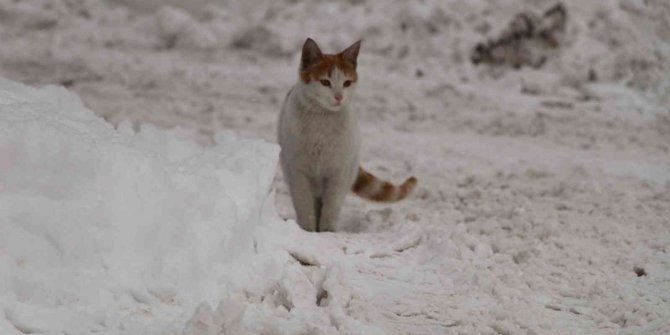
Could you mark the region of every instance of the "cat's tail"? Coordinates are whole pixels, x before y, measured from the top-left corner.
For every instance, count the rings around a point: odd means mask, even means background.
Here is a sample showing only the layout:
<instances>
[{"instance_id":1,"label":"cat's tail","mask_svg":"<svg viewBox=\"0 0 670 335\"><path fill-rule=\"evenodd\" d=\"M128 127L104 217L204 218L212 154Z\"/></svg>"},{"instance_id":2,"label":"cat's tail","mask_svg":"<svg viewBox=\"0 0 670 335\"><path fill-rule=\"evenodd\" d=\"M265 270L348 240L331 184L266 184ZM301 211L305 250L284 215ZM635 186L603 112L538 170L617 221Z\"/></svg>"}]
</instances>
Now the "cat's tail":
<instances>
[{"instance_id":1,"label":"cat's tail","mask_svg":"<svg viewBox=\"0 0 670 335\"><path fill-rule=\"evenodd\" d=\"M398 186L386 181L381 180L365 170L360 166L357 178L351 190L360 197L370 200L382 202L394 202L399 201L407 197L413 190L417 183L417 179L413 177L408 178L404 183Z\"/></svg>"}]
</instances>

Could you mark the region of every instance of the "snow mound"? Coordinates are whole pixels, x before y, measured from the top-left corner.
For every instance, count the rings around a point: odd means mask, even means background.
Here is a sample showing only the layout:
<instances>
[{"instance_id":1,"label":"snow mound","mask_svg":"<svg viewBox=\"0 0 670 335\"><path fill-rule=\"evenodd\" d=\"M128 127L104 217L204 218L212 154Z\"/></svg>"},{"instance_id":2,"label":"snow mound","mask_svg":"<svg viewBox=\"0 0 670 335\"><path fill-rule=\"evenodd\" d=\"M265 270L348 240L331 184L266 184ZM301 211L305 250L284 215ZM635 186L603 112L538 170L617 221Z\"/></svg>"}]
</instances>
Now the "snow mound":
<instances>
[{"instance_id":1,"label":"snow mound","mask_svg":"<svg viewBox=\"0 0 670 335\"><path fill-rule=\"evenodd\" d=\"M278 146L256 140L239 140L228 134L218 134L214 147L206 148L182 138L178 130L160 130L145 125L137 133L126 123L115 129L84 107L77 96L60 87L52 86L36 89L0 79L0 307L0 334L73 331L83 333L114 329L130 333L158 332L176 319L187 320L201 302L217 302L228 295L234 283L242 281L259 247L254 237L256 228L263 225L262 211L277 164Z\"/></svg>"}]
</instances>

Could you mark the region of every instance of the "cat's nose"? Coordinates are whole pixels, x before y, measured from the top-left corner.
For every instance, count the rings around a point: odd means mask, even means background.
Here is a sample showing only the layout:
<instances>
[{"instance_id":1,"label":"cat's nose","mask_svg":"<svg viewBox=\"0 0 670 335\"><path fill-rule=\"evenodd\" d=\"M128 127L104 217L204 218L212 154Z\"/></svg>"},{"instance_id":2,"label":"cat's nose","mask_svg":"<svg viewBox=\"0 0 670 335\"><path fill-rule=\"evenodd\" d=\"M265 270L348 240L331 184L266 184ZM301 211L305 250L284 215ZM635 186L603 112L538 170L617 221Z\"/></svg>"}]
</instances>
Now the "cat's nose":
<instances>
[{"instance_id":1,"label":"cat's nose","mask_svg":"<svg viewBox=\"0 0 670 335\"><path fill-rule=\"evenodd\" d=\"M342 94L338 93L336 93L334 97L336 98L334 99L338 102L341 102L343 98Z\"/></svg>"}]
</instances>

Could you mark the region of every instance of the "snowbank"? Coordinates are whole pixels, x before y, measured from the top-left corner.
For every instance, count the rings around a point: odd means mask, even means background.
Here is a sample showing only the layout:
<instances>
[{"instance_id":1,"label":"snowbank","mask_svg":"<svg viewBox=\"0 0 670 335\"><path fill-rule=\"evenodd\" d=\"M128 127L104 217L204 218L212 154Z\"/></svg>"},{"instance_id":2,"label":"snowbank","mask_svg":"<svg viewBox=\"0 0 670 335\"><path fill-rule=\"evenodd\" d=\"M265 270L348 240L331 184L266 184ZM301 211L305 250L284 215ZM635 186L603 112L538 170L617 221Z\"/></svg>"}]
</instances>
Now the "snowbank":
<instances>
[{"instance_id":1,"label":"snowbank","mask_svg":"<svg viewBox=\"0 0 670 335\"><path fill-rule=\"evenodd\" d=\"M161 320L185 319L191 316L195 306L204 301L214 303L227 296L235 283L244 281L258 247L253 231L263 223L260 214L275 172L278 150L276 145L254 140L240 140L225 134L217 135L215 147L205 148L181 138L179 130L166 131L147 126L135 133L127 123L115 129L83 106L78 97L62 88L53 86L35 89L0 79L0 307L0 334L62 332L89 333L104 329L124 329L129 333L145 333L149 329L162 329Z\"/></svg>"}]
</instances>

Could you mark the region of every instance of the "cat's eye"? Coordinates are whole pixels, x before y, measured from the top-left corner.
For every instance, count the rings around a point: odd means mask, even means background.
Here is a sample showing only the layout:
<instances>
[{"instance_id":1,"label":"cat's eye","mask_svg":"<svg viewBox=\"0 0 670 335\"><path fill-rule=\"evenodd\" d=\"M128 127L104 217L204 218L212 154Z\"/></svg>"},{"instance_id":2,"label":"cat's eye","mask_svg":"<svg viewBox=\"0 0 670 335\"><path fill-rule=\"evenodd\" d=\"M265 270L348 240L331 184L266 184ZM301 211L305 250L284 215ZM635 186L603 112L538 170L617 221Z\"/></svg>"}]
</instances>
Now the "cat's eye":
<instances>
[{"instance_id":1,"label":"cat's eye","mask_svg":"<svg viewBox=\"0 0 670 335\"><path fill-rule=\"evenodd\" d=\"M343 84L344 87L349 87L352 83L352 81L350 80L346 80Z\"/></svg>"},{"instance_id":2,"label":"cat's eye","mask_svg":"<svg viewBox=\"0 0 670 335\"><path fill-rule=\"evenodd\" d=\"M330 81L328 80L323 79L325 80L320 80L320 82L323 86L330 87L331 85Z\"/></svg>"}]
</instances>

